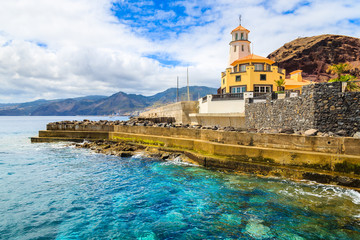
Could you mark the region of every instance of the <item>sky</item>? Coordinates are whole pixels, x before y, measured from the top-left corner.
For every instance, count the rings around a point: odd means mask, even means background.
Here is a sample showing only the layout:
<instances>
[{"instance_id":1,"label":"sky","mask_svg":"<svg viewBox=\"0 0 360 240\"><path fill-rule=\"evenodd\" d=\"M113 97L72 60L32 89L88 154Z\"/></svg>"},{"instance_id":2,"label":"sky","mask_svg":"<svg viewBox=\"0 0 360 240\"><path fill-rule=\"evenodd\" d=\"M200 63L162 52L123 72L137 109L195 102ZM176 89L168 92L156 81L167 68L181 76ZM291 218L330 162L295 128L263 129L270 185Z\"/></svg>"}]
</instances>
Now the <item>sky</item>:
<instances>
[{"instance_id":1,"label":"sky","mask_svg":"<svg viewBox=\"0 0 360 240\"><path fill-rule=\"evenodd\" d=\"M124 92L149 96L172 87L176 87L176 77L180 78L180 87L186 85L186 71L188 67L190 85L220 87L220 74L227 67L229 50L230 32L239 25L239 15L242 15L242 25L250 30L249 39L253 44L253 53L264 57L288 42L300 37L305 37L323 34L338 34L356 37L360 37L360 0L310 0L306 1L292 0L197 0L190 1L178 0L169 1L147 0L26 0L0 0L0 103L26 102L41 99L55 99L77 97L89 95L110 95L120 91Z\"/></svg>"}]
</instances>

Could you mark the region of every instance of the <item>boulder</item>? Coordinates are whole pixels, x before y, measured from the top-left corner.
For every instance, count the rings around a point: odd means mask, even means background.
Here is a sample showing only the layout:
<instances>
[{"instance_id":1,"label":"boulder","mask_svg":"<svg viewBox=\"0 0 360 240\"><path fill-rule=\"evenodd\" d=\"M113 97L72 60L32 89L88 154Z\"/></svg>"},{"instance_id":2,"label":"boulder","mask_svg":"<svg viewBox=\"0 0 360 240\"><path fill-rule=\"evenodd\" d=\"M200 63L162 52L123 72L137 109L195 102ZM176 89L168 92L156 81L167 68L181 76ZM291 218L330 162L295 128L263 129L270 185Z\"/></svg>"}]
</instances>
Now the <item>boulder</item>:
<instances>
[{"instance_id":1,"label":"boulder","mask_svg":"<svg viewBox=\"0 0 360 240\"><path fill-rule=\"evenodd\" d=\"M360 132L356 132L353 136L355 138L360 138Z\"/></svg>"},{"instance_id":2,"label":"boulder","mask_svg":"<svg viewBox=\"0 0 360 240\"><path fill-rule=\"evenodd\" d=\"M304 133L305 136L315 136L317 134L318 130L316 129L308 129L310 130L306 130Z\"/></svg>"},{"instance_id":3,"label":"boulder","mask_svg":"<svg viewBox=\"0 0 360 240\"><path fill-rule=\"evenodd\" d=\"M341 136L346 136L347 135L347 131L344 130L340 130L336 132L336 135Z\"/></svg>"},{"instance_id":4,"label":"boulder","mask_svg":"<svg viewBox=\"0 0 360 240\"><path fill-rule=\"evenodd\" d=\"M294 132L295 131L291 128L284 128L280 130L280 133L289 134L293 134Z\"/></svg>"}]
</instances>

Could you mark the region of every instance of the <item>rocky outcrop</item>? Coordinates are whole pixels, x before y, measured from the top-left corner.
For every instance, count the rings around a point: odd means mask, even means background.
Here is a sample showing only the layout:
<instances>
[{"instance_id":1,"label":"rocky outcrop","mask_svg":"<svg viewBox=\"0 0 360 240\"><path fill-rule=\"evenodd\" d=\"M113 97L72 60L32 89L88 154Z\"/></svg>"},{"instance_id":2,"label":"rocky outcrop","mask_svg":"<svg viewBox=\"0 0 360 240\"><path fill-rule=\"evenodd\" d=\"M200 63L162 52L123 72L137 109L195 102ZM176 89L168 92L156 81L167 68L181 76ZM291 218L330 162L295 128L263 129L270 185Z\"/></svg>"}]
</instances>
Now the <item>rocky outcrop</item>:
<instances>
[{"instance_id":1,"label":"rocky outcrop","mask_svg":"<svg viewBox=\"0 0 360 240\"><path fill-rule=\"evenodd\" d=\"M278 63L280 67L286 69L287 74L295 70L299 69L303 70L303 77L310 80L317 81L326 81L334 77L326 72L329 65L341 63L345 62L349 62L352 66L354 68L351 73L358 77L360 76L360 39L348 36L334 35L326 34L328 35L322 35L310 37L299 38L287 43L283 46L267 56Z\"/></svg>"},{"instance_id":2,"label":"rocky outcrop","mask_svg":"<svg viewBox=\"0 0 360 240\"><path fill-rule=\"evenodd\" d=\"M85 141L81 143L74 143L71 144L78 148L86 148L91 150L97 153L122 157L131 157L137 154L141 154L142 156L159 159L166 160L181 162L185 161L188 162L192 162L185 156L183 152L178 152L170 151L157 147L146 146L139 144L129 142L119 141L115 142L106 140L98 140L96 141Z\"/></svg>"}]
</instances>

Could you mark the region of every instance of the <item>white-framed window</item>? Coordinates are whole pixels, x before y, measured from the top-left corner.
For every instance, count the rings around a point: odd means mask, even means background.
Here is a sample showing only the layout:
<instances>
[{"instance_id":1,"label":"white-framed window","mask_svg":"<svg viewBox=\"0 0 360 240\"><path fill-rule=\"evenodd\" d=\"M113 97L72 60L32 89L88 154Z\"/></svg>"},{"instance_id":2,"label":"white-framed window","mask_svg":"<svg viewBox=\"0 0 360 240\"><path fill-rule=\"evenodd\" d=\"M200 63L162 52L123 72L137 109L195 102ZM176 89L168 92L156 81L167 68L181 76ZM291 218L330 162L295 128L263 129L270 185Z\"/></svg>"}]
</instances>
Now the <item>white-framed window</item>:
<instances>
[{"instance_id":1,"label":"white-framed window","mask_svg":"<svg viewBox=\"0 0 360 240\"><path fill-rule=\"evenodd\" d=\"M264 93L271 92L271 86L261 86L257 85L259 86L254 86L254 92L259 92Z\"/></svg>"},{"instance_id":2,"label":"white-framed window","mask_svg":"<svg viewBox=\"0 0 360 240\"><path fill-rule=\"evenodd\" d=\"M255 71L263 71L264 69L264 64L254 64L255 68Z\"/></svg>"},{"instance_id":3,"label":"white-framed window","mask_svg":"<svg viewBox=\"0 0 360 240\"><path fill-rule=\"evenodd\" d=\"M241 64L243 65L239 65L239 71L241 72L245 72L246 70L246 64Z\"/></svg>"},{"instance_id":4,"label":"white-framed window","mask_svg":"<svg viewBox=\"0 0 360 240\"><path fill-rule=\"evenodd\" d=\"M236 87L231 87L231 93L241 93L246 92L246 86L234 86Z\"/></svg>"}]
</instances>

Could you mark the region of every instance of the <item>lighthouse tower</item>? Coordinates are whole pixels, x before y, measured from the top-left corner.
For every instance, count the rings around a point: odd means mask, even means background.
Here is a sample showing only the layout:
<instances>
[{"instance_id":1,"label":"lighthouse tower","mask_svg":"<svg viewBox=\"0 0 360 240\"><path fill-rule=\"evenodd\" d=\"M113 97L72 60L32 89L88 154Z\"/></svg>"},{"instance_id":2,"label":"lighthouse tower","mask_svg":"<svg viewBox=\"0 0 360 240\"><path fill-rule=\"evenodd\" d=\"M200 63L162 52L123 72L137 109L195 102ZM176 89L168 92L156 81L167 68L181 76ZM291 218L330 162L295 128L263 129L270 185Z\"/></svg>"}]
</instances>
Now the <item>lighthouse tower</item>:
<instances>
[{"instance_id":1,"label":"lighthouse tower","mask_svg":"<svg viewBox=\"0 0 360 240\"><path fill-rule=\"evenodd\" d=\"M231 65L234 61L247 56L251 54L250 49L250 43L251 43L248 39L248 35L250 31L242 26L241 25L241 24L231 32L232 36L232 41L229 43L230 47L229 60L228 67L233 67Z\"/></svg>"}]
</instances>

